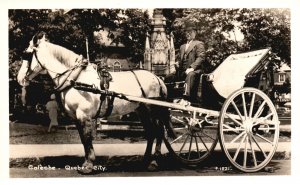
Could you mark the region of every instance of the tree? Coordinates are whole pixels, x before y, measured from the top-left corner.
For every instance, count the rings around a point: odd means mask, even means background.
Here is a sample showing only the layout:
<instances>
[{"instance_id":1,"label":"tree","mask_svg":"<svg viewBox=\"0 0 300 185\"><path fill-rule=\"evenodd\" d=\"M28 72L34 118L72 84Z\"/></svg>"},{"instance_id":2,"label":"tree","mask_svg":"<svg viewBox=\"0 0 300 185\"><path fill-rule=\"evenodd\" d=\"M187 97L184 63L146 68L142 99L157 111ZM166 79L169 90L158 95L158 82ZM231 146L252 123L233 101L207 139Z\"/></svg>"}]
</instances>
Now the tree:
<instances>
[{"instance_id":1,"label":"tree","mask_svg":"<svg viewBox=\"0 0 300 185\"><path fill-rule=\"evenodd\" d=\"M28 42L37 31L45 31L48 35L51 42L58 44L85 56L86 56L86 39L88 39L89 47L89 52L91 60L95 59L101 50L101 46L97 43L93 33L106 27L113 31L118 30L121 34L116 35L111 31L109 35L116 43L121 42L127 47L132 61L137 63L143 61L144 47L146 33L151 31L148 12L141 9L73 9L69 11L61 10L32 10L20 9L18 10L9 10L9 48L10 64L17 60L20 60L21 52L28 46ZM194 21L198 26L198 38L206 43L207 59L206 68L208 73L215 68L229 55L233 53L247 51L267 47L271 47L273 52L271 56L272 61L284 62L290 65L290 13L288 9L163 9L163 14L167 19L166 30L167 34L173 33L176 50L185 42L182 27L186 21ZM238 29L243 33L244 39L240 41L228 36L230 33L234 33Z\"/></svg>"},{"instance_id":2,"label":"tree","mask_svg":"<svg viewBox=\"0 0 300 185\"><path fill-rule=\"evenodd\" d=\"M9 10L9 48L11 52L12 55L10 59L13 60L19 60L21 55L18 55L28 46L29 42L29 41L37 30L39 30L39 26L47 19L47 14L49 10L28 10L18 9L16 10Z\"/></svg>"},{"instance_id":3,"label":"tree","mask_svg":"<svg viewBox=\"0 0 300 185\"><path fill-rule=\"evenodd\" d=\"M112 28L116 27L115 21L119 10L115 9L102 9L98 10L94 9L76 9L66 12L63 10L52 10L44 9L40 10L32 9L19 9L17 10L9 10L9 60L12 76L16 76L16 72L20 65L10 65L13 63L20 60L23 52L28 46L31 39L38 31L42 31L46 32L49 40L53 43L60 45L86 57L86 38L88 39L91 58L94 59L99 49L99 45L94 40L94 31L102 29L106 26Z\"/></svg>"},{"instance_id":4,"label":"tree","mask_svg":"<svg viewBox=\"0 0 300 185\"><path fill-rule=\"evenodd\" d=\"M238 10L238 14L235 18L236 20L241 22L240 28L245 37L244 49L253 49L265 47L271 47L273 53L272 60L277 61L277 65L279 66L280 62L287 63L290 67L291 55L291 41L290 18L290 13L289 9L276 9L244 9Z\"/></svg>"},{"instance_id":5,"label":"tree","mask_svg":"<svg viewBox=\"0 0 300 185\"><path fill-rule=\"evenodd\" d=\"M217 67L228 55L238 52L244 52L262 48L271 47L272 49L271 60L275 62L277 67L281 61L290 65L290 44L291 40L290 33L290 14L289 9L175 9L171 10L167 9L164 15L174 21L170 24L173 30L175 37L175 46L177 48L186 41L182 38L183 34L181 29L186 21L191 21L198 25L198 38L206 43L207 57L207 65L208 71L210 71ZM236 30L240 30L245 38L241 41L236 40L236 38L228 37L230 33L234 34ZM174 19L174 14L176 18Z\"/></svg>"},{"instance_id":6,"label":"tree","mask_svg":"<svg viewBox=\"0 0 300 185\"><path fill-rule=\"evenodd\" d=\"M139 62L144 60L143 57L144 57L146 34L151 30L149 20L149 16L147 11L143 11L142 9L127 9L122 13L124 13L124 17L120 19L120 27L122 31L121 35L118 37L119 41L125 45L125 47L129 49L129 54L131 58L132 61L138 64Z\"/></svg>"},{"instance_id":7,"label":"tree","mask_svg":"<svg viewBox=\"0 0 300 185\"><path fill-rule=\"evenodd\" d=\"M85 51L84 56L86 56L86 38L88 41L88 47L91 60L95 60L101 48L101 47L94 37L94 32L102 30L106 27L111 28L109 29L114 30L119 27L118 21L119 17L118 15L121 10L119 9L74 9L68 13L69 19L68 24L72 26L78 28L69 33L74 34L68 37L74 42L74 38L78 38L82 42L77 44L81 47L77 48L81 51Z\"/></svg>"}]
</instances>

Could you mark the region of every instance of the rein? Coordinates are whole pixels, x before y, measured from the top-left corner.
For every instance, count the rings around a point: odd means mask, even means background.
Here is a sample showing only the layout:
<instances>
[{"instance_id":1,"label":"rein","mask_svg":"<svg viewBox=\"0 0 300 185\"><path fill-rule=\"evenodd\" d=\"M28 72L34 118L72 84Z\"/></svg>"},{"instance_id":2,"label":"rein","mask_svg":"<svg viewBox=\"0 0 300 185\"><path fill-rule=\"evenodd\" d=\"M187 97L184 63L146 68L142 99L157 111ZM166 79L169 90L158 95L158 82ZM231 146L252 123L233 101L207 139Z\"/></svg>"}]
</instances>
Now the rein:
<instances>
[{"instance_id":1,"label":"rein","mask_svg":"<svg viewBox=\"0 0 300 185\"><path fill-rule=\"evenodd\" d=\"M59 73L52 71L48 69L46 69L52 72L57 74L56 77L53 78L53 80L60 77L70 71L72 71L79 67L86 66L87 66L87 61L86 63L83 59L80 61L78 59L77 57L75 62L79 61L80 63L76 64L75 66L69 69L68 69L65 71L61 73Z\"/></svg>"},{"instance_id":2,"label":"rein","mask_svg":"<svg viewBox=\"0 0 300 185\"><path fill-rule=\"evenodd\" d=\"M33 70L32 71L30 67L32 63L32 59L28 61L28 65L27 67L28 69L26 73L25 78L26 79L29 81L32 81L30 80L29 80L29 76L33 73L38 66L39 64L42 69L43 69L51 72L56 74L56 75L53 79L53 80L57 79L57 84L58 84L55 88L56 91L61 91L67 87L63 87L69 85L65 85L66 81L68 81L69 77L71 76L72 72L81 67L82 68L87 66L88 64L88 62L81 57L81 59L77 58L76 59L75 63L77 63L76 65L69 69L68 69L61 73L51 70L47 68L42 64L38 58L36 49L35 51L34 49L33 54L37 61L38 65L35 66ZM69 73L63 82L62 81L59 85L59 78L68 73L69 71ZM76 77L80 74L78 73L74 78L78 78ZM73 80L75 79L70 79Z\"/></svg>"},{"instance_id":3,"label":"rein","mask_svg":"<svg viewBox=\"0 0 300 185\"><path fill-rule=\"evenodd\" d=\"M65 89L66 88L71 86L70 81L71 80L76 80L82 69L86 67L88 64L87 60L85 60L81 57L83 59L79 60L78 59L77 57L75 62L79 61L78 62L78 64L77 64L73 67L67 70L62 73L57 73L56 77L53 78L53 80L57 79L57 82L58 86L54 89L57 91L61 91ZM59 86L59 78L64 76L66 74L67 74L67 76ZM66 82L69 81L69 82L66 86ZM69 71L69 74L66 73L68 73Z\"/></svg>"}]
</instances>

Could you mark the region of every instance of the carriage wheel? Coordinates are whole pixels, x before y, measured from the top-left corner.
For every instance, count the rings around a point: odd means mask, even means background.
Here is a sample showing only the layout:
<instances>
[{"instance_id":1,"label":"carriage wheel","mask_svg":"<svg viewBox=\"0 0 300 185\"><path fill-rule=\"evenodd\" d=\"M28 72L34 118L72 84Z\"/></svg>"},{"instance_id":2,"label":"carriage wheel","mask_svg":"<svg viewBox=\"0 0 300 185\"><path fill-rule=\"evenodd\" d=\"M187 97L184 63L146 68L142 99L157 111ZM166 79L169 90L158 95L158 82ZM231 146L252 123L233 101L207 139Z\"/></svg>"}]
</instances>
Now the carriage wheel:
<instances>
[{"instance_id":1,"label":"carriage wheel","mask_svg":"<svg viewBox=\"0 0 300 185\"><path fill-rule=\"evenodd\" d=\"M255 172L260 170L266 166L272 158L277 148L279 136L279 122L277 113L275 108L268 96L258 89L250 88L243 88L231 94L225 102L220 113L219 125L220 143L222 149L233 166L244 172Z\"/></svg>"},{"instance_id":2,"label":"carriage wheel","mask_svg":"<svg viewBox=\"0 0 300 185\"><path fill-rule=\"evenodd\" d=\"M194 164L198 164L209 156L214 149L218 141L218 126L217 119L208 121L208 122L200 119L194 118L188 112L184 112L176 110L171 111L171 122L173 127L173 131L175 135L172 137L166 133L164 138L165 144L170 153L176 157L181 163L189 165Z\"/></svg>"}]
</instances>

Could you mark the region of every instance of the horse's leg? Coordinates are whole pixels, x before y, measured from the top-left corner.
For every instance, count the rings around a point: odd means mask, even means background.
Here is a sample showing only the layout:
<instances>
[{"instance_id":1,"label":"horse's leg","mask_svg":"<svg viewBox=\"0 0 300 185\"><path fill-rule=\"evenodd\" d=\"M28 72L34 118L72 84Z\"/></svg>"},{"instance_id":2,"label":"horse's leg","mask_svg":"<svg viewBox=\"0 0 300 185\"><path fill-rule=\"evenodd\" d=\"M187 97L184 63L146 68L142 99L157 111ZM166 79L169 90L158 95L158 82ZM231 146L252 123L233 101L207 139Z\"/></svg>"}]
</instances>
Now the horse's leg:
<instances>
[{"instance_id":1,"label":"horse's leg","mask_svg":"<svg viewBox=\"0 0 300 185\"><path fill-rule=\"evenodd\" d=\"M157 166L158 166L160 158L162 157L161 151L162 141L164 137L165 133L165 128L169 136L175 138L175 134L174 134L172 125L170 123L170 112L167 108L154 106L153 109L153 117L155 118L156 134L156 143L154 157Z\"/></svg>"},{"instance_id":2,"label":"horse's leg","mask_svg":"<svg viewBox=\"0 0 300 185\"><path fill-rule=\"evenodd\" d=\"M158 170L159 166L159 160L161 156L161 146L164 133L163 125L161 124L159 120L153 120L154 128L155 129L152 129L153 134L155 134L156 139L155 152L152 159L151 160L148 166L148 170L150 171L154 171ZM152 147L151 148L152 150Z\"/></svg>"},{"instance_id":3,"label":"horse's leg","mask_svg":"<svg viewBox=\"0 0 300 185\"><path fill-rule=\"evenodd\" d=\"M79 170L83 173L91 173L93 168L93 163L95 159L95 154L94 149L92 143L93 140L96 135L96 122L93 120L85 120L87 121L76 123L77 127L82 143L84 147L85 153L85 161L82 166L82 170Z\"/></svg>"},{"instance_id":4,"label":"horse's leg","mask_svg":"<svg viewBox=\"0 0 300 185\"><path fill-rule=\"evenodd\" d=\"M153 167L152 161L153 163L152 157L152 153L153 143L155 138L152 136L148 137L150 136L147 137L147 132L151 131L148 128L148 131L146 131L147 129L145 128L146 135L147 139L147 143L146 150L144 156L144 164L146 165L147 169L151 171L156 170Z\"/></svg>"},{"instance_id":5,"label":"horse's leg","mask_svg":"<svg viewBox=\"0 0 300 185\"><path fill-rule=\"evenodd\" d=\"M152 159L151 158L153 143L155 138L155 134L154 132L155 128L152 122L149 109L144 105L142 104L137 110L141 123L142 122L145 132L145 137L147 141L146 151L145 151L143 160L146 167L150 170L151 170L150 164Z\"/></svg>"},{"instance_id":6,"label":"horse's leg","mask_svg":"<svg viewBox=\"0 0 300 185\"><path fill-rule=\"evenodd\" d=\"M161 156L161 148L162 142L164 135L164 128L160 120L156 120L156 140L155 151L154 155L155 159L156 159Z\"/></svg>"},{"instance_id":7,"label":"horse's leg","mask_svg":"<svg viewBox=\"0 0 300 185\"><path fill-rule=\"evenodd\" d=\"M157 113L157 115L156 116L152 114L153 118L152 123L153 126L151 130L149 130L151 133L153 139L156 139L155 151L153 157L149 162L148 169L150 171L155 171L159 169L159 162L162 155L161 152L162 141L164 136L164 124L163 124L165 120L156 118L159 112L153 112L153 113ZM151 148L148 150L150 150L148 154L149 155L151 156L153 141L152 139ZM160 113L164 113L162 112L160 112ZM148 148L148 145L147 146Z\"/></svg>"},{"instance_id":8,"label":"horse's leg","mask_svg":"<svg viewBox=\"0 0 300 185\"><path fill-rule=\"evenodd\" d=\"M154 119L155 128L156 138L156 142L154 156L154 160L152 163L158 167L159 161L162 155L161 153L161 149L162 141L164 137L164 124L167 128L167 125L169 122L170 115L168 109L166 108L156 106L152 106L152 115Z\"/></svg>"}]
</instances>

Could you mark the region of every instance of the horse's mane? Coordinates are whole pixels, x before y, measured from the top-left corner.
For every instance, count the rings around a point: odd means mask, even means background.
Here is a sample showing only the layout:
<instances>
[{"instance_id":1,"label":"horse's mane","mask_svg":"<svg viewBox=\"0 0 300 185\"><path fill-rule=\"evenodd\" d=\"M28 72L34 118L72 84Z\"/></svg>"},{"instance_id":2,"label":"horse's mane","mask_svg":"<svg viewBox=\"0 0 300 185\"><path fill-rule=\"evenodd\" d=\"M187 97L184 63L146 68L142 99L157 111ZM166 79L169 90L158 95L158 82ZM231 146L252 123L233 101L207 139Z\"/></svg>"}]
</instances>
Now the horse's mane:
<instances>
[{"instance_id":1,"label":"horse's mane","mask_svg":"<svg viewBox=\"0 0 300 185\"><path fill-rule=\"evenodd\" d=\"M49 42L45 42L47 43L47 48L55 58L63 64L68 67L72 67L76 64L76 60L79 59L79 55L72 51L68 49L58 45Z\"/></svg>"}]
</instances>

